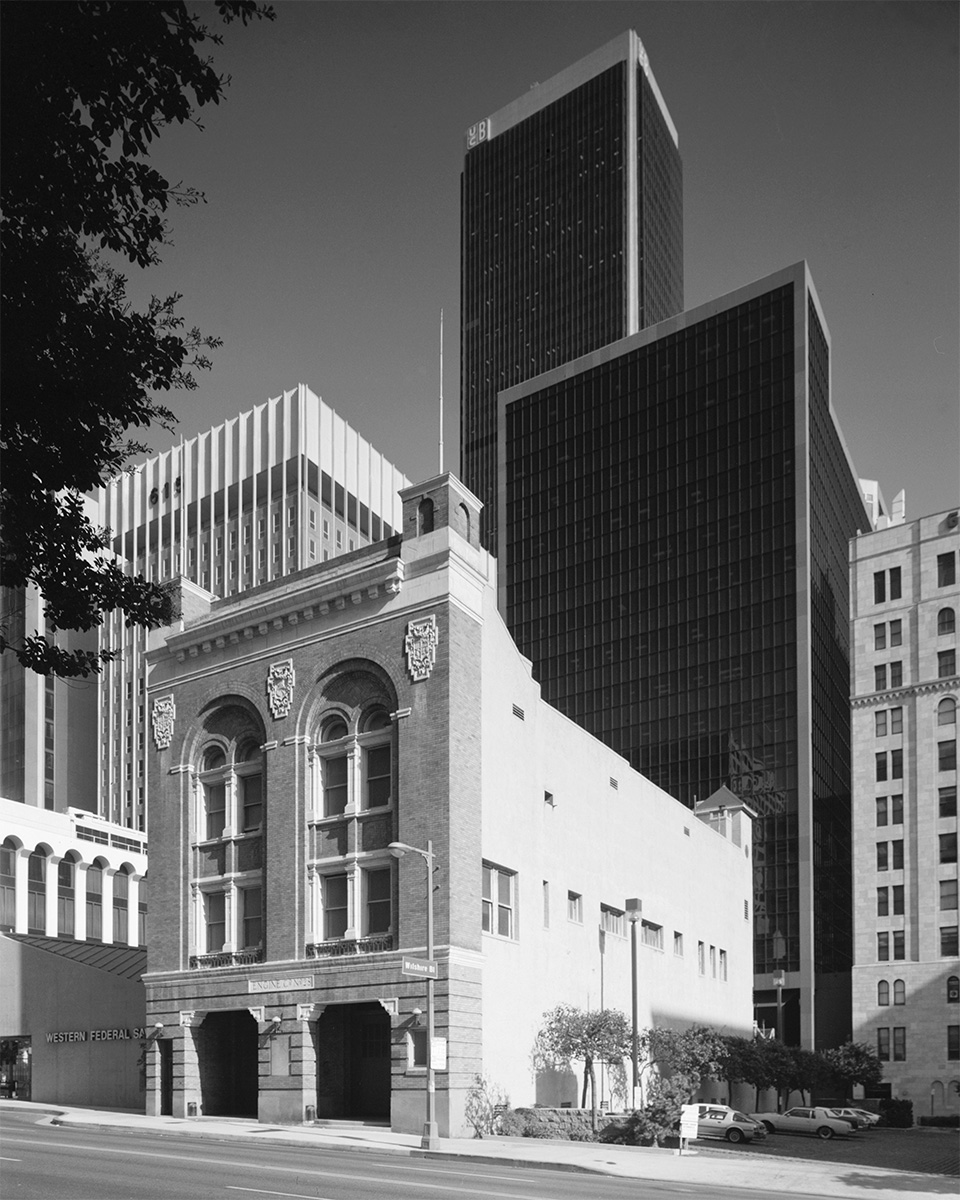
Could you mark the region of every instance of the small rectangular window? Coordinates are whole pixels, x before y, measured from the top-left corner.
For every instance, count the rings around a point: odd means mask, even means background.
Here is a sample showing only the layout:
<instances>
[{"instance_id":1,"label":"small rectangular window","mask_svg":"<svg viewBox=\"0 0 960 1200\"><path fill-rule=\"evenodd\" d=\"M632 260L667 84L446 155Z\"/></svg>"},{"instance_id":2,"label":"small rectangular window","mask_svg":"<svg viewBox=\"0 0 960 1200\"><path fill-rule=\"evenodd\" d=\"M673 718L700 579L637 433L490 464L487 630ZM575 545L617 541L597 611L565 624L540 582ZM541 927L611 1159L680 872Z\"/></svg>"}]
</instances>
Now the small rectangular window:
<instances>
[{"instance_id":1,"label":"small rectangular window","mask_svg":"<svg viewBox=\"0 0 960 1200\"><path fill-rule=\"evenodd\" d=\"M516 874L485 862L482 867L482 929L488 933L495 933L500 936L511 939L515 937L515 888Z\"/></svg>"},{"instance_id":2,"label":"small rectangular window","mask_svg":"<svg viewBox=\"0 0 960 1200\"><path fill-rule=\"evenodd\" d=\"M887 641L886 638L886 626L883 622L874 626L874 650L882 650L886 648Z\"/></svg>"},{"instance_id":3,"label":"small rectangular window","mask_svg":"<svg viewBox=\"0 0 960 1200\"><path fill-rule=\"evenodd\" d=\"M960 944L958 944L958 925L954 925L940 928L940 957L956 958L960 952Z\"/></svg>"},{"instance_id":4,"label":"small rectangular window","mask_svg":"<svg viewBox=\"0 0 960 1200\"><path fill-rule=\"evenodd\" d=\"M876 811L876 826L881 827L888 825L888 801L887 797L877 797L875 801Z\"/></svg>"},{"instance_id":5,"label":"small rectangular window","mask_svg":"<svg viewBox=\"0 0 960 1200\"><path fill-rule=\"evenodd\" d=\"M567 906L568 920L575 923L582 924L582 895L572 891L568 891L567 902Z\"/></svg>"},{"instance_id":6,"label":"small rectangular window","mask_svg":"<svg viewBox=\"0 0 960 1200\"><path fill-rule=\"evenodd\" d=\"M901 838L892 842L892 870L902 870L904 863L904 842Z\"/></svg>"},{"instance_id":7,"label":"small rectangular window","mask_svg":"<svg viewBox=\"0 0 960 1200\"><path fill-rule=\"evenodd\" d=\"M368 936L390 932L391 927L391 895L392 879L390 867L363 871L366 905L364 934Z\"/></svg>"},{"instance_id":8,"label":"small rectangular window","mask_svg":"<svg viewBox=\"0 0 960 1200\"><path fill-rule=\"evenodd\" d=\"M874 603L883 603L886 599L886 579L884 571L874 572Z\"/></svg>"},{"instance_id":9,"label":"small rectangular window","mask_svg":"<svg viewBox=\"0 0 960 1200\"><path fill-rule=\"evenodd\" d=\"M709 955L711 972L711 976L715 978L717 973L716 964L716 949L712 944L709 949Z\"/></svg>"},{"instance_id":10,"label":"small rectangular window","mask_svg":"<svg viewBox=\"0 0 960 1200\"><path fill-rule=\"evenodd\" d=\"M204 898L205 912L205 937L207 953L219 953L223 948L226 938L225 911L225 894L221 892L207 894Z\"/></svg>"},{"instance_id":11,"label":"small rectangular window","mask_svg":"<svg viewBox=\"0 0 960 1200\"><path fill-rule=\"evenodd\" d=\"M262 890L257 886L240 889L242 921L241 926L241 935L242 949L249 949L258 947L262 941Z\"/></svg>"},{"instance_id":12,"label":"small rectangular window","mask_svg":"<svg viewBox=\"0 0 960 1200\"><path fill-rule=\"evenodd\" d=\"M890 1061L890 1028L877 1028L877 1056L882 1061Z\"/></svg>"},{"instance_id":13,"label":"small rectangular window","mask_svg":"<svg viewBox=\"0 0 960 1200\"><path fill-rule=\"evenodd\" d=\"M938 769L942 772L956 771L956 740L952 741L938 743Z\"/></svg>"},{"instance_id":14,"label":"small rectangular window","mask_svg":"<svg viewBox=\"0 0 960 1200\"><path fill-rule=\"evenodd\" d=\"M892 689L899 688L903 685L902 661L896 661L890 663L890 686Z\"/></svg>"},{"instance_id":15,"label":"small rectangular window","mask_svg":"<svg viewBox=\"0 0 960 1200\"><path fill-rule=\"evenodd\" d=\"M960 1060L960 1025L951 1025L947 1027L947 1060L954 1061Z\"/></svg>"},{"instance_id":16,"label":"small rectangular window","mask_svg":"<svg viewBox=\"0 0 960 1200\"><path fill-rule=\"evenodd\" d=\"M891 751L891 778L895 780L903 777L903 749L895 749Z\"/></svg>"},{"instance_id":17,"label":"small rectangular window","mask_svg":"<svg viewBox=\"0 0 960 1200\"><path fill-rule=\"evenodd\" d=\"M943 864L957 863L957 834L954 832L940 835L939 838L940 863Z\"/></svg>"},{"instance_id":18,"label":"small rectangular window","mask_svg":"<svg viewBox=\"0 0 960 1200\"><path fill-rule=\"evenodd\" d=\"M886 752L878 752L875 756L875 779L879 782L888 780L888 765Z\"/></svg>"},{"instance_id":19,"label":"small rectangular window","mask_svg":"<svg viewBox=\"0 0 960 1200\"><path fill-rule=\"evenodd\" d=\"M701 941L698 941L698 972L701 976L705 975L705 963L706 959L705 954L705 943Z\"/></svg>"},{"instance_id":20,"label":"small rectangular window","mask_svg":"<svg viewBox=\"0 0 960 1200\"><path fill-rule=\"evenodd\" d=\"M938 577L938 587L952 586L956 581L955 553L952 552L938 555L937 559Z\"/></svg>"},{"instance_id":21,"label":"small rectangular window","mask_svg":"<svg viewBox=\"0 0 960 1200\"><path fill-rule=\"evenodd\" d=\"M683 936L682 932L674 931L673 936L673 951L675 956L682 957L683 955Z\"/></svg>"},{"instance_id":22,"label":"small rectangular window","mask_svg":"<svg viewBox=\"0 0 960 1200\"><path fill-rule=\"evenodd\" d=\"M892 910L894 915L904 915L904 885L894 885L892 888Z\"/></svg>"},{"instance_id":23,"label":"small rectangular window","mask_svg":"<svg viewBox=\"0 0 960 1200\"><path fill-rule=\"evenodd\" d=\"M281 515L279 511L274 511L272 514L272 528L274 533L279 532L281 527Z\"/></svg>"},{"instance_id":24,"label":"small rectangular window","mask_svg":"<svg viewBox=\"0 0 960 1200\"><path fill-rule=\"evenodd\" d=\"M948 879L939 881L940 901L940 910L958 910L958 883L957 879Z\"/></svg>"},{"instance_id":25,"label":"small rectangular window","mask_svg":"<svg viewBox=\"0 0 960 1200\"><path fill-rule=\"evenodd\" d=\"M204 785L206 816L206 839L221 838L226 824L226 790L223 782Z\"/></svg>"},{"instance_id":26,"label":"small rectangular window","mask_svg":"<svg viewBox=\"0 0 960 1200\"><path fill-rule=\"evenodd\" d=\"M315 530L317 525L316 518L316 511L311 508L308 515L309 527L311 530Z\"/></svg>"},{"instance_id":27,"label":"small rectangular window","mask_svg":"<svg viewBox=\"0 0 960 1200\"><path fill-rule=\"evenodd\" d=\"M347 900L348 894L347 875L323 876L322 883L322 896L324 940L337 940L343 938L348 927L348 915Z\"/></svg>"},{"instance_id":28,"label":"small rectangular window","mask_svg":"<svg viewBox=\"0 0 960 1200\"><path fill-rule=\"evenodd\" d=\"M648 946L663 951L663 927L642 919L641 924L641 939L644 945Z\"/></svg>"},{"instance_id":29,"label":"small rectangular window","mask_svg":"<svg viewBox=\"0 0 960 1200\"><path fill-rule=\"evenodd\" d=\"M894 960L903 960L905 957L905 933L903 930L893 931L893 956Z\"/></svg>"},{"instance_id":30,"label":"small rectangular window","mask_svg":"<svg viewBox=\"0 0 960 1200\"><path fill-rule=\"evenodd\" d=\"M322 763L323 794L324 800L323 811L325 816L339 815L345 812L347 801L348 780L347 757L343 755L324 759Z\"/></svg>"},{"instance_id":31,"label":"small rectangular window","mask_svg":"<svg viewBox=\"0 0 960 1200\"><path fill-rule=\"evenodd\" d=\"M875 691L886 691L887 670L886 665L879 665L874 667L875 673Z\"/></svg>"},{"instance_id":32,"label":"small rectangular window","mask_svg":"<svg viewBox=\"0 0 960 1200\"><path fill-rule=\"evenodd\" d=\"M619 936L625 936L624 921L624 911L601 903L600 910L600 923L602 931Z\"/></svg>"},{"instance_id":33,"label":"small rectangular window","mask_svg":"<svg viewBox=\"0 0 960 1200\"><path fill-rule=\"evenodd\" d=\"M938 652L938 678L945 678L951 677L957 674L956 663L956 652L953 648Z\"/></svg>"},{"instance_id":34,"label":"small rectangular window","mask_svg":"<svg viewBox=\"0 0 960 1200\"><path fill-rule=\"evenodd\" d=\"M888 961L890 956L890 937L888 932L879 932L877 935L877 957L878 961Z\"/></svg>"},{"instance_id":35,"label":"small rectangular window","mask_svg":"<svg viewBox=\"0 0 960 1200\"><path fill-rule=\"evenodd\" d=\"M878 872L887 870L889 866L888 853L888 842L878 842L876 845L876 864Z\"/></svg>"},{"instance_id":36,"label":"small rectangular window","mask_svg":"<svg viewBox=\"0 0 960 1200\"><path fill-rule=\"evenodd\" d=\"M363 756L364 784L364 798L363 807L367 809L387 806L391 803L392 791L392 761L391 746L387 744L366 749Z\"/></svg>"},{"instance_id":37,"label":"small rectangular window","mask_svg":"<svg viewBox=\"0 0 960 1200\"><path fill-rule=\"evenodd\" d=\"M889 915L889 889L886 887L881 887L877 889L877 916L885 916Z\"/></svg>"},{"instance_id":38,"label":"small rectangular window","mask_svg":"<svg viewBox=\"0 0 960 1200\"><path fill-rule=\"evenodd\" d=\"M896 600L901 598L901 577L902 573L900 567L895 567L890 569L889 574L889 596L890 600Z\"/></svg>"},{"instance_id":39,"label":"small rectangular window","mask_svg":"<svg viewBox=\"0 0 960 1200\"><path fill-rule=\"evenodd\" d=\"M875 713L875 736L879 737L883 737L887 735L887 710L880 710Z\"/></svg>"},{"instance_id":40,"label":"small rectangular window","mask_svg":"<svg viewBox=\"0 0 960 1200\"><path fill-rule=\"evenodd\" d=\"M891 621L889 626L890 634L890 643L891 647L897 647L902 645L902 622L900 619Z\"/></svg>"},{"instance_id":41,"label":"small rectangular window","mask_svg":"<svg viewBox=\"0 0 960 1200\"><path fill-rule=\"evenodd\" d=\"M903 733L903 711L902 707L895 707L890 710L890 731L891 735L898 735Z\"/></svg>"},{"instance_id":42,"label":"small rectangular window","mask_svg":"<svg viewBox=\"0 0 960 1200\"><path fill-rule=\"evenodd\" d=\"M906 1027L893 1027L893 1061L906 1061Z\"/></svg>"},{"instance_id":43,"label":"small rectangular window","mask_svg":"<svg viewBox=\"0 0 960 1200\"><path fill-rule=\"evenodd\" d=\"M725 982L728 978L727 955L727 951L721 948L719 951L719 963L720 979Z\"/></svg>"},{"instance_id":44,"label":"small rectangular window","mask_svg":"<svg viewBox=\"0 0 960 1200\"><path fill-rule=\"evenodd\" d=\"M542 883L543 925L545 929L550 927L550 907L549 882L545 880Z\"/></svg>"},{"instance_id":45,"label":"small rectangular window","mask_svg":"<svg viewBox=\"0 0 960 1200\"><path fill-rule=\"evenodd\" d=\"M891 808L890 821L891 825L899 825L903 824L903 794L896 794L891 797Z\"/></svg>"},{"instance_id":46,"label":"small rectangular window","mask_svg":"<svg viewBox=\"0 0 960 1200\"><path fill-rule=\"evenodd\" d=\"M939 788L939 815L941 818L946 817L957 817L957 790L955 785L951 786L943 787Z\"/></svg>"}]
</instances>

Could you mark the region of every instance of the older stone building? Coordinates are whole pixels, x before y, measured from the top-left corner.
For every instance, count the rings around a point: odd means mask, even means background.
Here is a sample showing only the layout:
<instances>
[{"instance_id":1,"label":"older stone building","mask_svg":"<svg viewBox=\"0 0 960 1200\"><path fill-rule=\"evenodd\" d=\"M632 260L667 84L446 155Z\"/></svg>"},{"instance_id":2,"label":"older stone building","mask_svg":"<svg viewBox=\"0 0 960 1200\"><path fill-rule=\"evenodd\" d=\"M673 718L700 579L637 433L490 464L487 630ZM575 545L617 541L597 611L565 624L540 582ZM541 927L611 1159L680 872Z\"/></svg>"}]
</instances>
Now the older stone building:
<instances>
[{"instance_id":1,"label":"older stone building","mask_svg":"<svg viewBox=\"0 0 960 1200\"><path fill-rule=\"evenodd\" d=\"M683 1026L697 1021L744 1033L751 1029L751 820L743 806L706 806L702 821L545 703L497 613L495 564L478 541L479 503L455 478L444 475L403 491L403 534L221 601L183 581L183 617L149 652L152 915L147 986L148 1025L163 1026L148 1061L148 1112L255 1115L268 1122L333 1117L388 1119L397 1130L419 1130L424 1118L426 985L428 881L425 858L414 852L396 861L390 843L432 853L438 1125L441 1133L463 1132L466 1092L480 1070L506 1090L514 1104L573 1100L572 1079L533 1074L529 1054L544 1011L559 1002L630 1009L629 907L639 919L639 1021Z\"/></svg>"}]
</instances>

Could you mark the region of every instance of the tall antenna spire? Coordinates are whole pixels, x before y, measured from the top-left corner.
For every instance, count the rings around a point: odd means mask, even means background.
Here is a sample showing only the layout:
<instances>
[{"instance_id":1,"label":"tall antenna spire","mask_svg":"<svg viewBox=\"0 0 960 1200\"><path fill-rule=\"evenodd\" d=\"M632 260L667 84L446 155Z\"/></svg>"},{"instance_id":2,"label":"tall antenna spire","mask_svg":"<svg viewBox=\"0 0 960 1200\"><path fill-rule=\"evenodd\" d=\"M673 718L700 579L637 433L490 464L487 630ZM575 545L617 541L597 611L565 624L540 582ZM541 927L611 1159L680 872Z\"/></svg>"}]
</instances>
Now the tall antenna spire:
<instances>
[{"instance_id":1,"label":"tall antenna spire","mask_svg":"<svg viewBox=\"0 0 960 1200\"><path fill-rule=\"evenodd\" d=\"M440 311L439 342L439 473L442 474L444 469L443 464L443 312L442 307Z\"/></svg>"}]
</instances>

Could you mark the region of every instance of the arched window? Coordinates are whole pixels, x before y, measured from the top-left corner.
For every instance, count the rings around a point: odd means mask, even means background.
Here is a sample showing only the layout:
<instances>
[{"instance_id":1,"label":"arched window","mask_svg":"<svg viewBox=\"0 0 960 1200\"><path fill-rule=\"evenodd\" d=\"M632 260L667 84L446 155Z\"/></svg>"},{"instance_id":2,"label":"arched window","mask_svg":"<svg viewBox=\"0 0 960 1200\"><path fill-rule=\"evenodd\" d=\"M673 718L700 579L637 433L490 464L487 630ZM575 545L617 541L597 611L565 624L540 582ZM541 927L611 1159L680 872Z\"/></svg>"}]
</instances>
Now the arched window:
<instances>
[{"instance_id":1,"label":"arched window","mask_svg":"<svg viewBox=\"0 0 960 1200\"><path fill-rule=\"evenodd\" d=\"M262 753L258 744L249 740L239 748L236 755L236 771L238 783L238 810L240 831L246 833L256 831L261 827L263 819L263 792Z\"/></svg>"},{"instance_id":2,"label":"arched window","mask_svg":"<svg viewBox=\"0 0 960 1200\"><path fill-rule=\"evenodd\" d=\"M86 936L89 941L102 941L102 907L103 875L101 861L97 860L86 872Z\"/></svg>"},{"instance_id":3,"label":"arched window","mask_svg":"<svg viewBox=\"0 0 960 1200\"><path fill-rule=\"evenodd\" d=\"M64 857L58 865L58 936L71 938L75 936L75 897L76 875L76 859L72 853Z\"/></svg>"},{"instance_id":4,"label":"arched window","mask_svg":"<svg viewBox=\"0 0 960 1200\"><path fill-rule=\"evenodd\" d=\"M947 635L955 633L955 609L947 607L940 610L938 614L938 623L937 625L938 635Z\"/></svg>"},{"instance_id":5,"label":"arched window","mask_svg":"<svg viewBox=\"0 0 960 1200\"><path fill-rule=\"evenodd\" d=\"M470 543L471 535L471 520L470 513L466 505L461 502L458 506L457 510L460 523L461 531L466 540Z\"/></svg>"},{"instance_id":6,"label":"arched window","mask_svg":"<svg viewBox=\"0 0 960 1200\"><path fill-rule=\"evenodd\" d=\"M903 979L894 980L894 1005L905 1005L905 983Z\"/></svg>"},{"instance_id":7,"label":"arched window","mask_svg":"<svg viewBox=\"0 0 960 1200\"><path fill-rule=\"evenodd\" d=\"M113 942L119 945L127 945L129 938L129 872L131 868L124 866L113 876Z\"/></svg>"},{"instance_id":8,"label":"arched window","mask_svg":"<svg viewBox=\"0 0 960 1200\"><path fill-rule=\"evenodd\" d=\"M0 848L0 929L14 932L16 919L16 871L17 847L11 838L6 838Z\"/></svg>"},{"instance_id":9,"label":"arched window","mask_svg":"<svg viewBox=\"0 0 960 1200\"><path fill-rule=\"evenodd\" d=\"M138 892L138 945L142 947L146 945L147 937L147 876L146 875L139 881Z\"/></svg>"},{"instance_id":10,"label":"arched window","mask_svg":"<svg viewBox=\"0 0 960 1200\"><path fill-rule=\"evenodd\" d=\"M877 998L877 1002L879 1006L888 1006L890 1002L890 991L889 982L885 980L878 981Z\"/></svg>"},{"instance_id":11,"label":"arched window","mask_svg":"<svg viewBox=\"0 0 960 1200\"><path fill-rule=\"evenodd\" d=\"M220 746L210 746L204 752L201 759L201 769L200 782L203 806L203 828L202 837L209 840L222 838L227 821L226 770L226 755Z\"/></svg>"},{"instance_id":12,"label":"arched window","mask_svg":"<svg viewBox=\"0 0 960 1200\"><path fill-rule=\"evenodd\" d=\"M434 506L433 501L426 497L421 500L417 510L418 526L418 536L430 533L434 531Z\"/></svg>"},{"instance_id":13,"label":"arched window","mask_svg":"<svg viewBox=\"0 0 960 1200\"><path fill-rule=\"evenodd\" d=\"M37 848L30 855L28 861L28 933L43 935L46 931L46 891L47 857L43 851Z\"/></svg>"},{"instance_id":14,"label":"arched window","mask_svg":"<svg viewBox=\"0 0 960 1200\"><path fill-rule=\"evenodd\" d=\"M956 715L957 703L955 699L951 697L947 697L940 701L937 711L937 722L939 726L950 725L956 725Z\"/></svg>"},{"instance_id":15,"label":"arched window","mask_svg":"<svg viewBox=\"0 0 960 1200\"><path fill-rule=\"evenodd\" d=\"M960 977L953 975L947 978L947 1003L960 1003Z\"/></svg>"}]
</instances>

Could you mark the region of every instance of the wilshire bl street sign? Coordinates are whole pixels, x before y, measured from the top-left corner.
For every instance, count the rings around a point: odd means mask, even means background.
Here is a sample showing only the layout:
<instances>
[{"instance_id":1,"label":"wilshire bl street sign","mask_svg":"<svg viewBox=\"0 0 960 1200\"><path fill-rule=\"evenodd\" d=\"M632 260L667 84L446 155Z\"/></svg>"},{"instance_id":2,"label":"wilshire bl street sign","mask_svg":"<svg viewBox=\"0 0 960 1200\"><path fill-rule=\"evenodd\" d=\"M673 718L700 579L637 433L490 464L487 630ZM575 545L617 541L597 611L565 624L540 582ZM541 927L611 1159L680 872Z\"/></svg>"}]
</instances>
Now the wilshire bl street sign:
<instances>
[{"instance_id":1,"label":"wilshire bl street sign","mask_svg":"<svg viewBox=\"0 0 960 1200\"><path fill-rule=\"evenodd\" d=\"M436 961L424 959L408 958L401 959L401 974L405 976L424 978L438 978L438 965Z\"/></svg>"}]
</instances>

